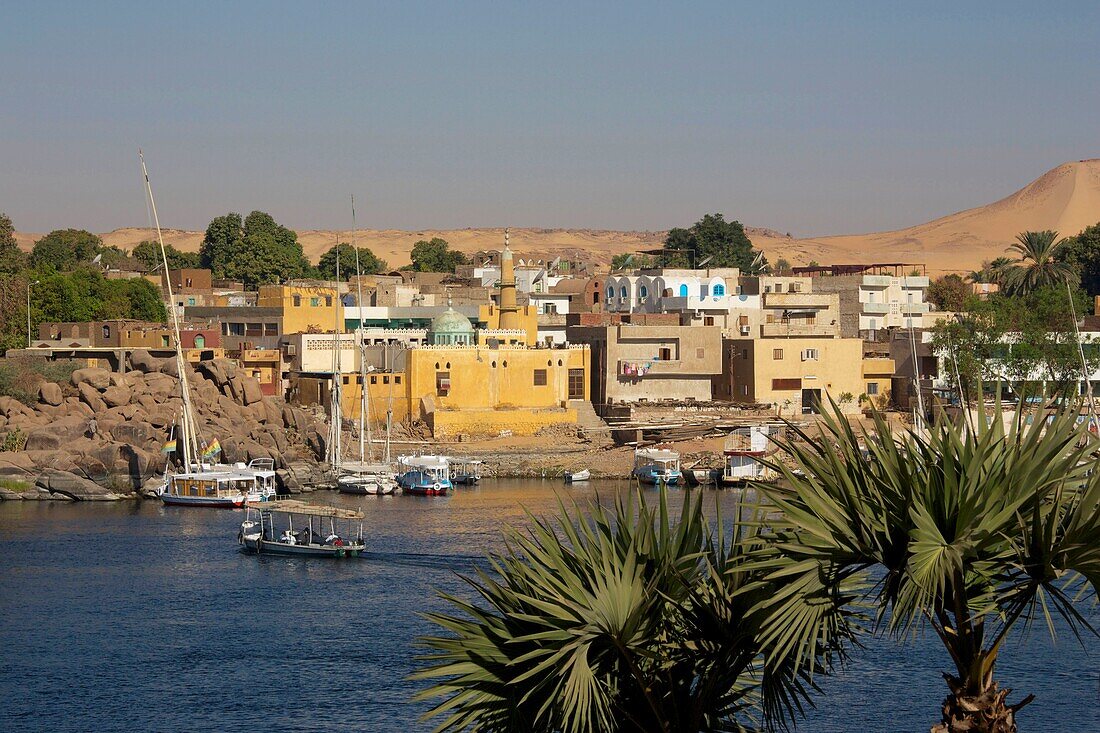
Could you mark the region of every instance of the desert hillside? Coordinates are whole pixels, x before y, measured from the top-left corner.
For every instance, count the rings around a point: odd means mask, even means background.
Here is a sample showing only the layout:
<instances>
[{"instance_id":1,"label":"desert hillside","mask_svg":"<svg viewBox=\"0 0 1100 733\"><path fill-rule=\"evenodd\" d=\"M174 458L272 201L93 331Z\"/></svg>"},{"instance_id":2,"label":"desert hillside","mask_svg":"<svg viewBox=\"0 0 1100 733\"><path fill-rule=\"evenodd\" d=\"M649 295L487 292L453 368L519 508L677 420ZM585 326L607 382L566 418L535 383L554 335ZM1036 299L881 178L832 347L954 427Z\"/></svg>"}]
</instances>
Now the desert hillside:
<instances>
[{"instance_id":1,"label":"desert hillside","mask_svg":"<svg viewBox=\"0 0 1100 733\"><path fill-rule=\"evenodd\" d=\"M1001 255L1020 231L1054 229L1066 237L1100 221L1100 158L1061 164L999 202L959 212L906 229L866 234L791 239L774 230L746 227L753 244L762 249L773 263L781 257L796 265L815 260L823 264L847 262L898 261L926 264L931 274L953 271L967 271ZM608 264L614 254L660 247L666 232L654 232L571 229L512 228L511 244L519 257L547 260L558 257ZM356 243L368 247L395 268L407 263L414 242L439 236L467 254L502 247L504 228L469 228L453 230L357 230ZM321 230L299 230L299 238L308 257L313 261L338 241L351 241L351 231ZM101 235L106 244L128 249L153 235L148 228L123 228ZM203 232L171 229L164 231L166 242L186 251L197 251ZM18 243L28 249L41 234L16 233Z\"/></svg>"}]
</instances>

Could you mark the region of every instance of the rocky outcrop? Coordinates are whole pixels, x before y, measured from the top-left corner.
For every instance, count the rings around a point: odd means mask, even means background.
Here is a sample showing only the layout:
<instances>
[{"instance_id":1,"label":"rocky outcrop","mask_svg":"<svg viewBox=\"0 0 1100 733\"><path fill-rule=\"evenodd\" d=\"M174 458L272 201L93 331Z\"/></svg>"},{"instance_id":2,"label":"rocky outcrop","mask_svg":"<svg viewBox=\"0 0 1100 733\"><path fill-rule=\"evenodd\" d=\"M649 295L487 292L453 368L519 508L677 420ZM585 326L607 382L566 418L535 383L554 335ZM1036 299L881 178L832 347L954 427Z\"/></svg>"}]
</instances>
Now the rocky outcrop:
<instances>
[{"instance_id":1,"label":"rocky outcrop","mask_svg":"<svg viewBox=\"0 0 1100 733\"><path fill-rule=\"evenodd\" d=\"M60 385L53 382L44 382L39 387L39 401L47 405L54 406L59 406L63 404L63 394Z\"/></svg>"},{"instance_id":2,"label":"rocky outcrop","mask_svg":"<svg viewBox=\"0 0 1100 733\"><path fill-rule=\"evenodd\" d=\"M160 479L169 458L161 450L180 414L181 404L174 360L157 360L140 350L131 356L132 370L123 374L92 368L74 370L69 385L44 382L37 389L38 401L32 408L10 397L0 397L0 443L14 430L27 439L23 450L0 452L0 499L112 500L147 495ZM325 479L316 462L324 455L326 428L310 412L264 395L257 380L240 372L233 363L221 358L186 367L184 377L189 380L200 436L210 442L217 438L223 449L222 461L243 463L258 457L274 459L281 488L296 492L310 489Z\"/></svg>"}]
</instances>

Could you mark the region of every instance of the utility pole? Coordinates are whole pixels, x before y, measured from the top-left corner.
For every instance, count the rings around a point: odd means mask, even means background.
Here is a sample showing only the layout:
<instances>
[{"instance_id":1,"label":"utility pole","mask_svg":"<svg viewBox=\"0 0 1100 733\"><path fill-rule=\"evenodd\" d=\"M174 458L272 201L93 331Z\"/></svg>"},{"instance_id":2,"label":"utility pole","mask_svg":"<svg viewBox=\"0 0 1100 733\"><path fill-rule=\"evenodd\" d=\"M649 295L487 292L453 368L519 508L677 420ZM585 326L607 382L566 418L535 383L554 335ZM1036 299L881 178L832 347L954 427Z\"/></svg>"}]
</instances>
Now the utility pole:
<instances>
[{"instance_id":1,"label":"utility pole","mask_svg":"<svg viewBox=\"0 0 1100 733\"><path fill-rule=\"evenodd\" d=\"M37 280L33 281L28 280L27 287L27 346L30 347L32 343L31 305L31 290L32 286L41 283Z\"/></svg>"}]
</instances>

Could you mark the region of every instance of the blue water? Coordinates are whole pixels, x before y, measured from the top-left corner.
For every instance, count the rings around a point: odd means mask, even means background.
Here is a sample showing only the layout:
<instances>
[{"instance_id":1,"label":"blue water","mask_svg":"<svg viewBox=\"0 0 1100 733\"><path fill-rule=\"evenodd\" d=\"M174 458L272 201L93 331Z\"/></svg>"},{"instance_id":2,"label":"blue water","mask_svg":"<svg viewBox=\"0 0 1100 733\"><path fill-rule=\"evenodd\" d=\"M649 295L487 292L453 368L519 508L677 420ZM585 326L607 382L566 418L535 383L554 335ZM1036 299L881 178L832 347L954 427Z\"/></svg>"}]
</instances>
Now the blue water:
<instances>
[{"instance_id":1,"label":"blue water","mask_svg":"<svg viewBox=\"0 0 1100 733\"><path fill-rule=\"evenodd\" d=\"M250 556L239 553L235 540L241 512L163 507L154 502L116 504L0 503L0 731L172 731L420 731L431 727L417 718L425 707L408 702L418 687L405 679L416 667L415 637L431 630L416 612L443 608L433 589L468 593L456 573L469 571L487 551L501 549L501 526L524 524L523 506L540 515L554 511L560 485L551 481L492 482L442 498L321 496L321 501L366 507L369 553L365 560L337 562ZM873 639L840 675L824 682L817 706L799 727L799 732L928 731L945 691L938 673L948 662L933 638L901 643ZM1055 646L1038 627L1025 640L1012 642L1003 653L999 679L1022 694L1034 692L1038 700L1020 714L1022 731L1100 731L1100 640L1087 640L1085 649L1064 633ZM571 496L592 498L597 485L568 489ZM597 486L605 497L621 486L606 482Z\"/></svg>"}]
</instances>

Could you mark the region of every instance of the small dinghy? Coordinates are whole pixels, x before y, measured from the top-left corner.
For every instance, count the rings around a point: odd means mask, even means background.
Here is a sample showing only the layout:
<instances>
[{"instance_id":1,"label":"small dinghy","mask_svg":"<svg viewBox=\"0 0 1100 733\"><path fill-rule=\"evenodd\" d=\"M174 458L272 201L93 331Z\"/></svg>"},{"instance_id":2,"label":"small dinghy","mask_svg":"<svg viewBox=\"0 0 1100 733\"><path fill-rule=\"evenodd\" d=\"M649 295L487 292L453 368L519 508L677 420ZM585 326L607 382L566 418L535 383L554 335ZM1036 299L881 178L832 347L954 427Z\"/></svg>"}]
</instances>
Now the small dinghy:
<instances>
[{"instance_id":1,"label":"small dinghy","mask_svg":"<svg viewBox=\"0 0 1100 733\"><path fill-rule=\"evenodd\" d=\"M566 472L564 475L564 479L566 483L572 483L583 482L589 480L591 476L591 471L587 469L583 469L575 472Z\"/></svg>"}]
</instances>

